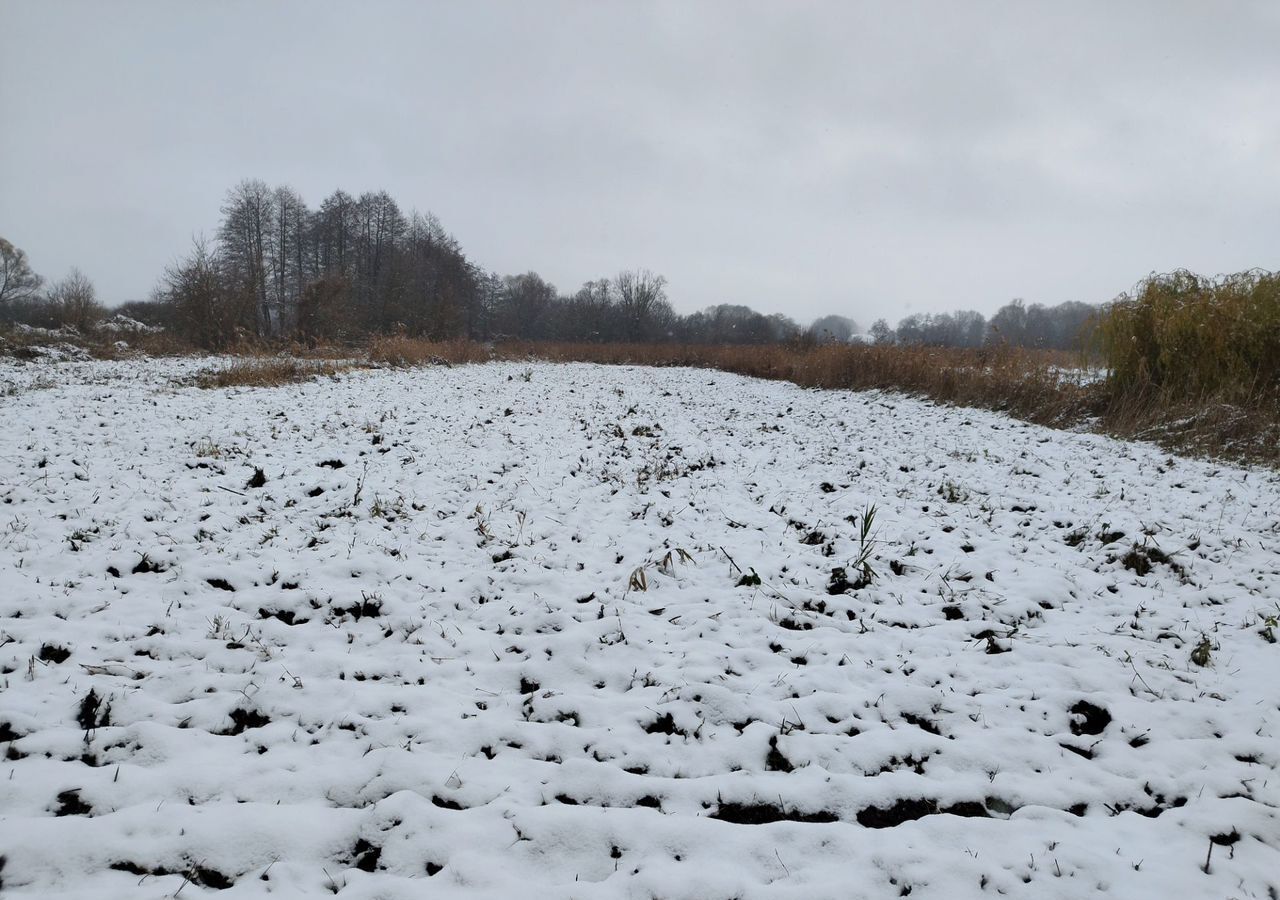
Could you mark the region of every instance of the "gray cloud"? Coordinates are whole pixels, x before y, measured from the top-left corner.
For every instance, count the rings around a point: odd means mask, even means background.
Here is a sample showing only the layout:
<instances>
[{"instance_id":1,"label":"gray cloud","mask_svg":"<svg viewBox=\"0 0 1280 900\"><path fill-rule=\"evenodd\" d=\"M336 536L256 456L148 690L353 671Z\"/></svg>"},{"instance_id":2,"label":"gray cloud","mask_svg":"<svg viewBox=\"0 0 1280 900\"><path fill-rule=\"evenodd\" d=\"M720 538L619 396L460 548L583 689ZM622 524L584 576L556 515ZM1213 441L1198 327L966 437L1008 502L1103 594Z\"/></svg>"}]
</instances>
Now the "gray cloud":
<instances>
[{"instance_id":1,"label":"gray cloud","mask_svg":"<svg viewBox=\"0 0 1280 900\"><path fill-rule=\"evenodd\" d=\"M1280 229L1280 16L1274 3L699 3L267 4L70 3L22 4L7 0L0 48L0 232L23 248L46 276L79 264L112 302L146 295L163 266L185 250L194 232L212 230L225 189L245 176L293 185L314 205L333 189L386 189L406 207L436 212L477 262L503 273L536 269L565 290L624 267L645 266L668 275L676 307L688 311L713 302L742 302L805 319L835 311L861 319L970 306L988 311L1014 296L1045 302L1106 299L1152 270L1185 266L1208 272L1280 266L1274 237Z\"/></svg>"}]
</instances>

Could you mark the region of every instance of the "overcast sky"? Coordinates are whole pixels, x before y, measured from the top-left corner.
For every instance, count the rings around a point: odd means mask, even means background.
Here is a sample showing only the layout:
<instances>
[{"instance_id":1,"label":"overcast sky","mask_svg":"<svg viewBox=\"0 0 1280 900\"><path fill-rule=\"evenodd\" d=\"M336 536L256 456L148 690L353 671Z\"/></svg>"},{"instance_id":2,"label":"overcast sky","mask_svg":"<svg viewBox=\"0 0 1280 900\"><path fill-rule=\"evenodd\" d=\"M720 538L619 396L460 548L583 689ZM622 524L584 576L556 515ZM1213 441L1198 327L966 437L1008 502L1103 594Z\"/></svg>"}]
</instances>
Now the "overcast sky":
<instances>
[{"instance_id":1,"label":"overcast sky","mask_svg":"<svg viewBox=\"0 0 1280 900\"><path fill-rule=\"evenodd\" d=\"M387 189L406 210L434 211L477 263L504 274L536 270L566 292L624 268L645 267L666 275L678 311L731 301L805 320L833 311L859 320L968 307L990 312L1013 297L1046 303L1107 300L1153 270L1185 267L1208 273L1280 266L1280 3L847 2L511 3L85 3L0 1L0 234L27 251L37 272L55 278L76 264L93 279L108 304L147 296L163 267L185 252L194 233L213 233L224 192L246 176L295 187L315 207L331 190Z\"/></svg>"}]
</instances>

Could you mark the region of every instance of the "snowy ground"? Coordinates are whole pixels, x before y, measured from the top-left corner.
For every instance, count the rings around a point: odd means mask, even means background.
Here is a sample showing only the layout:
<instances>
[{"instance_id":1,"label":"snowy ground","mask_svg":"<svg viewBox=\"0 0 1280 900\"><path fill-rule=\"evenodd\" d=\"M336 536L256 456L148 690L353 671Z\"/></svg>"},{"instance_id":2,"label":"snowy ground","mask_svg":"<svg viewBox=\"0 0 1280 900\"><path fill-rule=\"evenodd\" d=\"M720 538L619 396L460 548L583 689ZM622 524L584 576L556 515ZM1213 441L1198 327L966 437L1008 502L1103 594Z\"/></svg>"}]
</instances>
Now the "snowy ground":
<instances>
[{"instance_id":1,"label":"snowy ground","mask_svg":"<svg viewBox=\"0 0 1280 900\"><path fill-rule=\"evenodd\" d=\"M354 373L281 389L199 390L176 383L206 361L0 365L0 753L0 880L10 897L312 896L372 897L1028 897L1280 897L1280 605L1280 480L1274 475L1169 458L1154 449L881 394L821 392L704 371L509 364ZM857 561L866 548L874 578L866 585Z\"/></svg>"}]
</instances>

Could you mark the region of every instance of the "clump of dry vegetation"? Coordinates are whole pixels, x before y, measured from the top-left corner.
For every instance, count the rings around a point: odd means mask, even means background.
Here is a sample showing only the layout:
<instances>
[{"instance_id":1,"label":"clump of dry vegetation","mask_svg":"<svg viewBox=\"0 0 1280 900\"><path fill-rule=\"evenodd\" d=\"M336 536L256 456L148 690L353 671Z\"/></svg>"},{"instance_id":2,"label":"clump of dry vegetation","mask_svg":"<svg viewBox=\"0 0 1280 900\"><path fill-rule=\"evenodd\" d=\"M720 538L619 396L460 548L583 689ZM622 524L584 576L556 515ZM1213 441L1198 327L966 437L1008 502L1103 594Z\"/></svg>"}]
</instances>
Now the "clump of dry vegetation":
<instances>
[{"instance_id":1,"label":"clump of dry vegetation","mask_svg":"<svg viewBox=\"0 0 1280 900\"><path fill-rule=\"evenodd\" d=\"M1108 403L1103 419L1109 429L1121 434L1157 440L1193 451L1280 462L1280 273L1252 271L1208 279L1182 270L1149 278L1111 304L1099 318L1096 340L1109 368Z\"/></svg>"},{"instance_id":2,"label":"clump of dry vegetation","mask_svg":"<svg viewBox=\"0 0 1280 900\"><path fill-rule=\"evenodd\" d=\"M1128 394L1154 392L1196 399L1213 396L1236 402L1248 402L1259 394L1274 393L1280 386L1280 273L1253 271L1209 279L1183 270L1150 277L1131 292L1117 299L1100 321L1099 338L1111 370L1113 383Z\"/></svg>"},{"instance_id":3,"label":"clump of dry vegetation","mask_svg":"<svg viewBox=\"0 0 1280 900\"><path fill-rule=\"evenodd\" d=\"M306 381L322 376L334 376L340 371L351 368L350 364L337 363L327 360L307 360L290 357L248 357L233 361L229 364L198 373L191 382L201 388L250 387L270 387Z\"/></svg>"},{"instance_id":4,"label":"clump of dry vegetation","mask_svg":"<svg viewBox=\"0 0 1280 900\"><path fill-rule=\"evenodd\" d=\"M368 358L371 363L392 366L449 365L488 361L494 357L488 345L463 339L440 341L397 335L372 338L368 346Z\"/></svg>"}]
</instances>

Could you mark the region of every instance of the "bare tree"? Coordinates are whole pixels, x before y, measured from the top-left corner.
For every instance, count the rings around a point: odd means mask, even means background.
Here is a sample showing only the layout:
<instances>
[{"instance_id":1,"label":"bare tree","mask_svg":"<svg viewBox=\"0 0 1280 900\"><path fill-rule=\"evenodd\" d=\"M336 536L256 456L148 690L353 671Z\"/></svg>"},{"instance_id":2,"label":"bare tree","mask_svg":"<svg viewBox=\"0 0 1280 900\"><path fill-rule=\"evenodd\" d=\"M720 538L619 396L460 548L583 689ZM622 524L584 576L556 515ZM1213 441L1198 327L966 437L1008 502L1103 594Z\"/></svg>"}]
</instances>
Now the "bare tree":
<instances>
[{"instance_id":1,"label":"bare tree","mask_svg":"<svg viewBox=\"0 0 1280 900\"><path fill-rule=\"evenodd\" d=\"M105 311L103 306L97 301L94 286L85 274L74 267L67 276L54 284L47 293L47 301L51 317L61 326L71 326L81 330L88 330L101 319Z\"/></svg>"},{"instance_id":2,"label":"bare tree","mask_svg":"<svg viewBox=\"0 0 1280 900\"><path fill-rule=\"evenodd\" d=\"M268 288L267 257L267 242L274 218L275 204L273 191L262 180L243 180L229 192L222 208L224 219L218 236L224 264L228 273L241 282L240 286L255 299L255 330L259 336L270 336L278 331L278 310L273 308Z\"/></svg>"},{"instance_id":3,"label":"bare tree","mask_svg":"<svg viewBox=\"0 0 1280 900\"><path fill-rule=\"evenodd\" d=\"M0 236L0 314L11 304L28 301L36 298L43 282L42 278L31 270L25 252Z\"/></svg>"},{"instance_id":4,"label":"bare tree","mask_svg":"<svg viewBox=\"0 0 1280 900\"><path fill-rule=\"evenodd\" d=\"M301 196L290 187L278 187L273 191L270 210L272 214L271 225L266 237L266 247L270 272L268 287L269 306L273 316L273 333L277 334L292 330L296 322L298 301L306 280L306 240L309 213Z\"/></svg>"},{"instance_id":5,"label":"bare tree","mask_svg":"<svg viewBox=\"0 0 1280 900\"><path fill-rule=\"evenodd\" d=\"M623 271L614 278L614 289L618 307L627 330L626 339L641 341L658 339L664 336L663 331L671 326L674 315L665 293L666 279L647 270Z\"/></svg>"},{"instance_id":6,"label":"bare tree","mask_svg":"<svg viewBox=\"0 0 1280 900\"><path fill-rule=\"evenodd\" d=\"M357 227L355 198L339 189L324 200L314 218L312 233L315 246L316 260L320 274L350 277L353 273L354 255Z\"/></svg>"},{"instance_id":7,"label":"bare tree","mask_svg":"<svg viewBox=\"0 0 1280 900\"><path fill-rule=\"evenodd\" d=\"M254 295L247 290L238 275L229 275L221 260L211 252L203 239L196 238L190 257L167 268L155 293L155 300L166 307L176 330L193 343L206 349L222 349L235 342L241 329L255 324L256 305Z\"/></svg>"},{"instance_id":8,"label":"bare tree","mask_svg":"<svg viewBox=\"0 0 1280 900\"><path fill-rule=\"evenodd\" d=\"M399 305L399 282L396 270L397 243L407 228L407 222L398 205L385 191L363 193L355 205L356 232L354 285L356 297L368 326L376 330L386 330L394 324L393 313Z\"/></svg>"}]
</instances>

